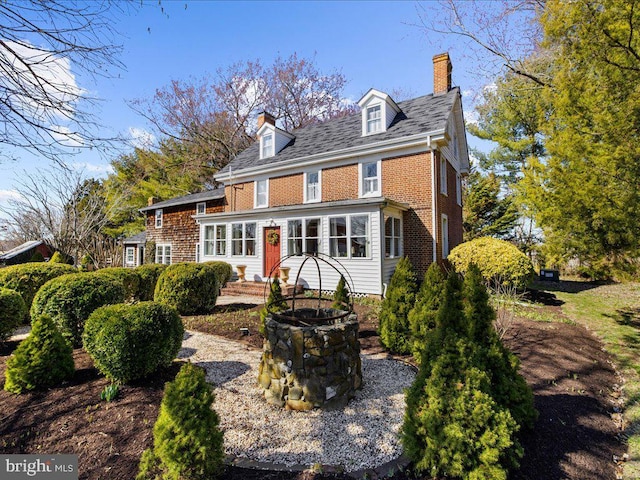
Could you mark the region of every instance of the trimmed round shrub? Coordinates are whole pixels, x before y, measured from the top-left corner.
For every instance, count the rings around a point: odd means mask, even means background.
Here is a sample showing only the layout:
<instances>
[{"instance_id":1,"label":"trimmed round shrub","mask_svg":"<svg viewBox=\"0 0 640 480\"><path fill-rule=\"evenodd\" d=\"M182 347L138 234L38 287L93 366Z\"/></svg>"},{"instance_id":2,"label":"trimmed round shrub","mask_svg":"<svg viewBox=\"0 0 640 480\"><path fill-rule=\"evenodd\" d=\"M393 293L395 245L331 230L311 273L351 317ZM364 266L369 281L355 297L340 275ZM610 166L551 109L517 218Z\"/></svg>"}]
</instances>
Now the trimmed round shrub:
<instances>
[{"instance_id":1,"label":"trimmed round shrub","mask_svg":"<svg viewBox=\"0 0 640 480\"><path fill-rule=\"evenodd\" d=\"M193 263L179 263L171 265L164 270L158 279L154 294L154 301L172 306L182 315L190 315L209 312L215 305L219 290L218 280L216 270L205 264Z\"/></svg>"},{"instance_id":2,"label":"trimmed round shrub","mask_svg":"<svg viewBox=\"0 0 640 480\"><path fill-rule=\"evenodd\" d=\"M121 267L112 267L98 270L93 272L94 275L112 279L121 283L124 288L127 300L140 300L140 277L137 272L133 269Z\"/></svg>"},{"instance_id":3,"label":"trimmed round shrub","mask_svg":"<svg viewBox=\"0 0 640 480\"><path fill-rule=\"evenodd\" d=\"M215 270L218 281L220 288L226 285L226 283L230 281L233 275L233 267L228 263L221 261L211 261L203 263L211 267Z\"/></svg>"},{"instance_id":4,"label":"trimmed round shrub","mask_svg":"<svg viewBox=\"0 0 640 480\"><path fill-rule=\"evenodd\" d=\"M84 347L92 358L99 371L112 381L123 383L148 376L159 368L170 365L180 350L184 332L183 324L176 310L166 305L153 302L142 302L134 305L123 304L104 306L94 311L87 320L83 336Z\"/></svg>"},{"instance_id":5,"label":"trimmed round shrub","mask_svg":"<svg viewBox=\"0 0 640 480\"><path fill-rule=\"evenodd\" d=\"M471 263L476 264L480 270L485 281L490 285L496 285L511 286L517 288L524 288L532 280L534 273L533 265L529 258L510 242L489 237L483 237L460 244L451 251L447 259L451 262L457 272L464 274Z\"/></svg>"},{"instance_id":6,"label":"trimmed round shrub","mask_svg":"<svg viewBox=\"0 0 640 480\"><path fill-rule=\"evenodd\" d=\"M144 452L140 464L140 469L136 480L154 479L158 478L192 480L207 480L215 477L222 471L224 454L223 445L223 433L219 427L219 417L211 407L215 398L210 385L206 382L204 370L187 362L181 368L174 381L166 384L158 418L154 426L154 447Z\"/></svg>"},{"instance_id":7,"label":"trimmed round shrub","mask_svg":"<svg viewBox=\"0 0 640 480\"><path fill-rule=\"evenodd\" d=\"M416 294L418 290L417 277L412 265L407 256L403 257L398 263L390 281L381 309L379 331L381 343L392 352L401 353L411 353L412 345L408 316L415 303Z\"/></svg>"},{"instance_id":8,"label":"trimmed round shrub","mask_svg":"<svg viewBox=\"0 0 640 480\"><path fill-rule=\"evenodd\" d=\"M4 288L0 288L0 341L6 340L18 326L22 324L27 314L27 308L20 294L14 290Z\"/></svg>"},{"instance_id":9,"label":"trimmed round shrub","mask_svg":"<svg viewBox=\"0 0 640 480\"><path fill-rule=\"evenodd\" d=\"M52 387L73 376L74 372L74 365L72 348L65 340L50 317L44 315L34 319L31 332L26 339L21 342L7 362L6 378L4 389L14 393L21 393L28 390L41 389Z\"/></svg>"},{"instance_id":10,"label":"trimmed round shrub","mask_svg":"<svg viewBox=\"0 0 640 480\"><path fill-rule=\"evenodd\" d=\"M50 280L65 274L78 273L77 269L69 265L64 264L40 263L28 263L24 264L16 265L0 269L0 287L8 288L17 291L22 297L28 310L30 309L36 292L46 283Z\"/></svg>"},{"instance_id":11,"label":"trimmed round shrub","mask_svg":"<svg viewBox=\"0 0 640 480\"><path fill-rule=\"evenodd\" d=\"M137 267L133 270L138 274L139 280L138 300L142 301L152 301L154 297L154 293L158 278L167 267L167 265L153 263L155 264L145 264Z\"/></svg>"},{"instance_id":12,"label":"trimmed round shrub","mask_svg":"<svg viewBox=\"0 0 640 480\"><path fill-rule=\"evenodd\" d=\"M85 322L91 313L97 308L105 305L123 303L126 297L122 283L114 279L89 273L78 273L58 277L46 283L35 296L31 310L32 317L44 314L49 314L60 330L63 336L75 347L82 347L82 335Z\"/></svg>"}]
</instances>

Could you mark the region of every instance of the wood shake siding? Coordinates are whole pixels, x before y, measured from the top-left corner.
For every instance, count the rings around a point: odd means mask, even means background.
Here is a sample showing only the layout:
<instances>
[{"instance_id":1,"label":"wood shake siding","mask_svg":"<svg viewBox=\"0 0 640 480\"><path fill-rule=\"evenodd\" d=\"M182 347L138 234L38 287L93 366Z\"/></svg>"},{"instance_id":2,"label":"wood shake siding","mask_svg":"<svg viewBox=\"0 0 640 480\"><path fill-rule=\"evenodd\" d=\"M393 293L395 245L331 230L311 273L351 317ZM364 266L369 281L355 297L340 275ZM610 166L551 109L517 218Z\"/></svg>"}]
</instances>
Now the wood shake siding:
<instances>
[{"instance_id":1,"label":"wood shake siding","mask_svg":"<svg viewBox=\"0 0 640 480\"><path fill-rule=\"evenodd\" d=\"M431 167L431 152L383 159L382 164L382 195L396 201L408 204L410 209L404 213L403 220L404 255L408 256L414 266L420 275L424 274L433 259L432 194Z\"/></svg>"},{"instance_id":2,"label":"wood shake siding","mask_svg":"<svg viewBox=\"0 0 640 480\"><path fill-rule=\"evenodd\" d=\"M147 210L146 222L147 242L153 242L157 244L171 244L171 263L186 262L195 262L196 245L199 241L199 226L193 217L196 213L196 203L188 204L162 208L163 212L163 225L160 229L155 227L155 210ZM206 214L224 212L224 200L206 201Z\"/></svg>"}]
</instances>

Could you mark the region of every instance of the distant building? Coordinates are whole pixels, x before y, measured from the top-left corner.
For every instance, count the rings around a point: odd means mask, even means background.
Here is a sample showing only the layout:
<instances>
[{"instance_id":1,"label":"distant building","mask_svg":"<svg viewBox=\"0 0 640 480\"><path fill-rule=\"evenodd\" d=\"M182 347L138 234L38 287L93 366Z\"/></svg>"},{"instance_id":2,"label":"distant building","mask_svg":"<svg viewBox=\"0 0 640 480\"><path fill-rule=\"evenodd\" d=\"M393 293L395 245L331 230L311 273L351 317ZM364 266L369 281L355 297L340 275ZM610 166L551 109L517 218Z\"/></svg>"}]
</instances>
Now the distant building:
<instances>
[{"instance_id":1,"label":"distant building","mask_svg":"<svg viewBox=\"0 0 640 480\"><path fill-rule=\"evenodd\" d=\"M54 252L42 239L37 241L28 241L6 252L0 253L0 263L7 266L29 262L33 255L37 252L41 253L44 259L48 260Z\"/></svg>"}]
</instances>

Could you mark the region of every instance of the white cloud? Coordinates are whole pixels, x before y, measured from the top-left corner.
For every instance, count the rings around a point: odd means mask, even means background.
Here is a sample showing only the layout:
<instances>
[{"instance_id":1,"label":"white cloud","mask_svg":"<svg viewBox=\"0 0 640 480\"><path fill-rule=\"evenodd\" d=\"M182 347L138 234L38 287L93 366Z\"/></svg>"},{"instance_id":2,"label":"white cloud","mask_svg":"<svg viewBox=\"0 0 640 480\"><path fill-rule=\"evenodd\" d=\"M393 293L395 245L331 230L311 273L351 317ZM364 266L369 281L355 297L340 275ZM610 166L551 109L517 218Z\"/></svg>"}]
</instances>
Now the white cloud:
<instances>
[{"instance_id":1,"label":"white cloud","mask_svg":"<svg viewBox=\"0 0 640 480\"><path fill-rule=\"evenodd\" d=\"M87 172L100 175L113 173L113 167L109 164L95 164L87 162L75 162L71 164L71 165L74 170L81 172Z\"/></svg>"},{"instance_id":2,"label":"white cloud","mask_svg":"<svg viewBox=\"0 0 640 480\"><path fill-rule=\"evenodd\" d=\"M4 203L10 200L17 200L22 199L22 197L18 192L14 190L0 189L0 203Z\"/></svg>"},{"instance_id":3,"label":"white cloud","mask_svg":"<svg viewBox=\"0 0 640 480\"><path fill-rule=\"evenodd\" d=\"M474 95L474 91L470 89L466 89L461 92L462 93L462 97L471 97Z\"/></svg>"},{"instance_id":4,"label":"white cloud","mask_svg":"<svg viewBox=\"0 0 640 480\"><path fill-rule=\"evenodd\" d=\"M134 147L141 148L148 148L155 144L156 138L152 133L142 128L136 127L128 127L129 135L132 143Z\"/></svg>"},{"instance_id":5,"label":"white cloud","mask_svg":"<svg viewBox=\"0 0 640 480\"><path fill-rule=\"evenodd\" d=\"M495 82L491 82L493 83L488 84L483 87L483 91L486 93L495 93L497 90L497 86Z\"/></svg>"},{"instance_id":6,"label":"white cloud","mask_svg":"<svg viewBox=\"0 0 640 480\"><path fill-rule=\"evenodd\" d=\"M50 127L52 131L51 134L54 139L62 145L73 148L78 148L84 145L81 136L75 133L68 127L59 125L55 125Z\"/></svg>"}]
</instances>

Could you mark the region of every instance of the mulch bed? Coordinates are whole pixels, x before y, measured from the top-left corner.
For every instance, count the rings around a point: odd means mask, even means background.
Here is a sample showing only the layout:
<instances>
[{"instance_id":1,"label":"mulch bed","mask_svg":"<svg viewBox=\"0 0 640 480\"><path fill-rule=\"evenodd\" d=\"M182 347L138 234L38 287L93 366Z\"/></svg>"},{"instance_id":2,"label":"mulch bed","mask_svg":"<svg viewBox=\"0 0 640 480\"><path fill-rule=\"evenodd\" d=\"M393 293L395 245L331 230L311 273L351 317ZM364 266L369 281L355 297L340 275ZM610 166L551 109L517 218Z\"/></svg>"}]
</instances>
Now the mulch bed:
<instances>
[{"instance_id":1,"label":"mulch bed","mask_svg":"<svg viewBox=\"0 0 640 480\"><path fill-rule=\"evenodd\" d=\"M619 398L618 378L599 342L583 327L561 323L543 323L520 319L512 325L505 338L506 343L522 360L522 372L534 390L536 407L540 414L533 431L523 434L525 453L520 470L511 475L513 479L555 479L598 480L615 478L614 455L622 456L626 449L618 440L619 432L611 417ZM178 368L177 364L146 381L122 387L119 398L111 403L100 402L100 392L108 383L94 368L91 360L83 350L76 349L74 355L77 370L71 382L47 391L20 395L0 391L0 453L74 453L79 455L80 479L133 479L137 471L140 453L152 445L152 428L157 417L164 383L174 378ZM188 328L221 335L260 348L263 342L257 333L259 305L218 306L215 323L205 317L191 317L185 320ZM348 477L335 473L257 471L227 466L222 478L228 480L252 479L299 480L341 479ZM375 314L370 307L356 306L361 322L361 342L364 351L382 351L376 332ZM8 341L0 350L0 383L4 383L5 359L17 345ZM392 478L399 480L414 478L407 473L399 472ZM250 335L243 336L239 328L249 328Z\"/></svg>"}]
</instances>

